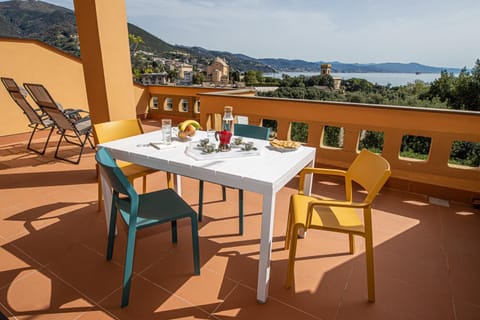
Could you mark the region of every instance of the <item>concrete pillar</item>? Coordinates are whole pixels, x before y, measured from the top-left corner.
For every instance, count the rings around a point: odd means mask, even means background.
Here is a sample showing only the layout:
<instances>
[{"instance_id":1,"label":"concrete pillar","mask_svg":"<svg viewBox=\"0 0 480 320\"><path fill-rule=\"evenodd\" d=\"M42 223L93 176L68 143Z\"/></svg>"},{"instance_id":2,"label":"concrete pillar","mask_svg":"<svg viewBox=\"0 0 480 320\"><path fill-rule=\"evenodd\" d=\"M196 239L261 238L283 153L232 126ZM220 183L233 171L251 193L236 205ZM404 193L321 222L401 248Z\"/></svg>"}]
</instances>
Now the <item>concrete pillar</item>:
<instances>
[{"instance_id":1,"label":"concrete pillar","mask_svg":"<svg viewBox=\"0 0 480 320\"><path fill-rule=\"evenodd\" d=\"M80 44L81 57L83 65L86 88L90 112L93 123L98 123L106 121L132 118L136 117L133 82L132 77L125 0L74 0L76 18Z\"/></svg>"}]
</instances>

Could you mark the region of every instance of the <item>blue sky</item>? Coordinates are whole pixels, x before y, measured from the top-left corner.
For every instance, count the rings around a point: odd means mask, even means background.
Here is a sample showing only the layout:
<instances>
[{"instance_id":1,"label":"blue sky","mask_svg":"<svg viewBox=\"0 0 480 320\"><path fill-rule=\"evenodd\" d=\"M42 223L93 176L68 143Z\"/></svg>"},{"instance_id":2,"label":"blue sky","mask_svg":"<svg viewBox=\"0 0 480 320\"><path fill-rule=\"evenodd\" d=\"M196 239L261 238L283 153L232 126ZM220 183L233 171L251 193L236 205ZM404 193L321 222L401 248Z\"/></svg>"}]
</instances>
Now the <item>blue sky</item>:
<instances>
[{"instance_id":1,"label":"blue sky","mask_svg":"<svg viewBox=\"0 0 480 320\"><path fill-rule=\"evenodd\" d=\"M126 0L128 21L169 43L244 54L256 58L275 58L302 59L308 61L339 61L348 63L415 62L438 67L466 67L470 70L480 55L480 0L474 0L395 0L237 0L233 1L219 0ZM73 0L44 0L48 2L73 9Z\"/></svg>"}]
</instances>

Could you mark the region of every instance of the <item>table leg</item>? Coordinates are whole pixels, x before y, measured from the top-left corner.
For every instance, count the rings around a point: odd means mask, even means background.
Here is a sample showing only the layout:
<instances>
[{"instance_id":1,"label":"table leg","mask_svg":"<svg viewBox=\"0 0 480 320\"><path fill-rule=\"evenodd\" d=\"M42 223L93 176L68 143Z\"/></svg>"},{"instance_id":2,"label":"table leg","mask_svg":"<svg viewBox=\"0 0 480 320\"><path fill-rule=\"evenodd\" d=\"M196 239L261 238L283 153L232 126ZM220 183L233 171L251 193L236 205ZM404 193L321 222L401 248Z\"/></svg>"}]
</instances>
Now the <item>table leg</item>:
<instances>
[{"instance_id":1,"label":"table leg","mask_svg":"<svg viewBox=\"0 0 480 320\"><path fill-rule=\"evenodd\" d=\"M303 189L304 194L308 196L311 195L312 184L313 180L313 174L307 174L305 177ZM298 235L299 238L305 238L306 234L306 233L305 229L301 228L299 228ZM305 167L314 167L314 160L313 160Z\"/></svg>"},{"instance_id":2,"label":"table leg","mask_svg":"<svg viewBox=\"0 0 480 320\"><path fill-rule=\"evenodd\" d=\"M100 178L102 190L104 207L104 210L106 222L107 234L108 234L109 227L110 223L110 219L112 200L112 189L105 178L104 177L103 171L101 167L99 167L100 173ZM117 234L117 230L116 229L115 234Z\"/></svg>"},{"instance_id":3,"label":"table leg","mask_svg":"<svg viewBox=\"0 0 480 320\"><path fill-rule=\"evenodd\" d=\"M174 188L179 195L181 196L182 192L181 187L181 176L177 174L174 174Z\"/></svg>"},{"instance_id":4,"label":"table leg","mask_svg":"<svg viewBox=\"0 0 480 320\"><path fill-rule=\"evenodd\" d=\"M304 190L303 190L305 195L310 195L311 193L313 177L313 174L308 174L305 176L304 185ZM313 160L305 167L314 167L314 160Z\"/></svg>"},{"instance_id":5,"label":"table leg","mask_svg":"<svg viewBox=\"0 0 480 320\"><path fill-rule=\"evenodd\" d=\"M270 276L270 264L272 247L273 227L275 208L276 193L271 190L271 191L263 195L263 206L261 232L260 251L258 275L257 294L257 301L260 303L266 303L268 296L268 292Z\"/></svg>"}]
</instances>

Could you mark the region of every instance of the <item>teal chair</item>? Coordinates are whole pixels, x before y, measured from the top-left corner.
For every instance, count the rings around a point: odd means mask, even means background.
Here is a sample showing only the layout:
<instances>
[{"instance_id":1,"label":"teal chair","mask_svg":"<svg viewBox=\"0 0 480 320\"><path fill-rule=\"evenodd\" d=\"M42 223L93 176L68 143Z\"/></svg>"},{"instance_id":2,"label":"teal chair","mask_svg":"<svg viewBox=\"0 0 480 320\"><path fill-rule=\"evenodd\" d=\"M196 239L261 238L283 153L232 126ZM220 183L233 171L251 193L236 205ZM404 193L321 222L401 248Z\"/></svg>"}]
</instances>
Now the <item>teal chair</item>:
<instances>
[{"instance_id":1,"label":"teal chair","mask_svg":"<svg viewBox=\"0 0 480 320\"><path fill-rule=\"evenodd\" d=\"M192 227L194 271L196 275L200 275L198 228L196 213L173 189L165 189L148 193L138 194L106 149L100 148L96 154L96 159L102 173L110 185L113 189L112 204L108 236L107 253L107 260L111 260L113 253L116 225L117 209L127 225L128 229L123 287L121 306L124 307L128 305L132 273L136 231L140 229L161 223L171 222L172 238L173 243L177 243L177 219L186 218L190 218Z\"/></svg>"},{"instance_id":2,"label":"teal chair","mask_svg":"<svg viewBox=\"0 0 480 320\"><path fill-rule=\"evenodd\" d=\"M270 128L259 126L250 125L242 124L234 124L234 132L235 136L239 136L249 138L268 140L270 133ZM244 197L243 190L239 189L239 234L243 235L243 197ZM203 180L200 180L199 187L199 206L198 213L199 221L202 221L203 213L203 204L204 182ZM226 193L225 186L222 186L223 201L227 200L226 199Z\"/></svg>"}]
</instances>

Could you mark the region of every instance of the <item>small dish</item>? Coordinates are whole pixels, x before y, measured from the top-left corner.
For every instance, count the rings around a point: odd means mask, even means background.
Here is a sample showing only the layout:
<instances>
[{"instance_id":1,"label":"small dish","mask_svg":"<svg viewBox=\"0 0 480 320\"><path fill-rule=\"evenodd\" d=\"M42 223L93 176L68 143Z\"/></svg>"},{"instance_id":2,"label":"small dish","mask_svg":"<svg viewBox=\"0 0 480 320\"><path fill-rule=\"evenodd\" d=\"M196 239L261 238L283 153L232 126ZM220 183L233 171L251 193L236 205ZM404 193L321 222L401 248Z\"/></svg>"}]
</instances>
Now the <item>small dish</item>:
<instances>
[{"instance_id":1,"label":"small dish","mask_svg":"<svg viewBox=\"0 0 480 320\"><path fill-rule=\"evenodd\" d=\"M299 142L286 140L279 140L275 139L271 141L270 142L270 146L275 150L282 152L294 151L298 149L301 145Z\"/></svg>"},{"instance_id":2,"label":"small dish","mask_svg":"<svg viewBox=\"0 0 480 320\"><path fill-rule=\"evenodd\" d=\"M242 150L247 151L257 150L257 149L254 144L253 142L245 142L244 144L243 142Z\"/></svg>"}]
</instances>

